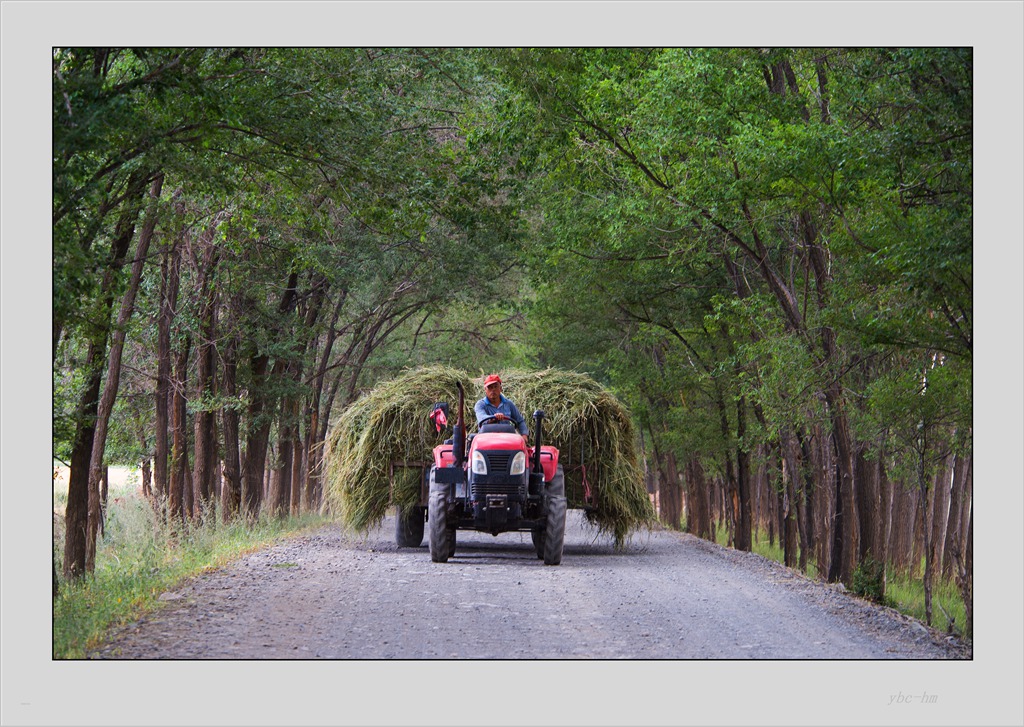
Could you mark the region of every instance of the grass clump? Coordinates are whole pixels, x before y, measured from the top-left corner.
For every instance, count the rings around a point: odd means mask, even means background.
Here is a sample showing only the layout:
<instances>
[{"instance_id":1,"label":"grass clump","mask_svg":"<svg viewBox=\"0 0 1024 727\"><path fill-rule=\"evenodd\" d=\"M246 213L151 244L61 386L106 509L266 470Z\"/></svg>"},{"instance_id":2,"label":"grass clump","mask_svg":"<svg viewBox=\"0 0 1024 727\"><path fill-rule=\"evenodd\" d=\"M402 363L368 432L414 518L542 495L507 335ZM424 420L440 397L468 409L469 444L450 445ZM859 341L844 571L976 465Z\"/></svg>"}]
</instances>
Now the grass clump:
<instances>
[{"instance_id":1,"label":"grass clump","mask_svg":"<svg viewBox=\"0 0 1024 727\"><path fill-rule=\"evenodd\" d=\"M392 480L391 466L393 462L431 463L433 449L450 433L437 434L428 418L433 402L448 401L454 423L458 397L457 381L465 388L467 429L474 431L473 405L483 394L482 381L461 370L444 366L430 366L409 370L393 380L382 382L344 411L328 437L325 464L325 506L338 513L348 527L361 531L380 523L390 505L408 507L419 503L421 473L415 469L396 469ZM632 531L652 524L656 518L644 485L638 454L635 428L627 408L612 394L586 374L549 368L541 371L514 370L502 372L504 393L528 420L536 409L545 410L544 443L558 447L565 476L568 507L583 508L589 522L612 535L619 546ZM592 497L585 498L588 486Z\"/></svg>"},{"instance_id":2,"label":"grass clump","mask_svg":"<svg viewBox=\"0 0 1024 727\"><path fill-rule=\"evenodd\" d=\"M961 593L954 581L937 578L932 590L933 617L932 626L939 630L970 638L972 634L965 632L966 620L966 610ZM908 575L897 573L890 568L887 578L886 591L886 604L923 622L926 620L924 586L920 578L912 578Z\"/></svg>"},{"instance_id":3,"label":"grass clump","mask_svg":"<svg viewBox=\"0 0 1024 727\"><path fill-rule=\"evenodd\" d=\"M75 581L61 582L58 596L53 601L53 659L81 659L101 644L109 628L132 620L160 605L159 596L190 577L220 566L289 534L325 524L325 518L317 513L284 519L262 517L254 523L246 523L242 518L223 524L215 512L187 529L169 527L154 510L149 500L136 491L112 492L103 537L98 541L95 572ZM63 552L62 514L55 509L54 558L59 570ZM55 505L61 502L55 490Z\"/></svg>"},{"instance_id":4,"label":"grass clump","mask_svg":"<svg viewBox=\"0 0 1024 727\"><path fill-rule=\"evenodd\" d=\"M879 604L887 605L887 600L885 596L886 585L885 578L885 565L869 557L858 565L851 579L850 589L854 594Z\"/></svg>"}]
</instances>

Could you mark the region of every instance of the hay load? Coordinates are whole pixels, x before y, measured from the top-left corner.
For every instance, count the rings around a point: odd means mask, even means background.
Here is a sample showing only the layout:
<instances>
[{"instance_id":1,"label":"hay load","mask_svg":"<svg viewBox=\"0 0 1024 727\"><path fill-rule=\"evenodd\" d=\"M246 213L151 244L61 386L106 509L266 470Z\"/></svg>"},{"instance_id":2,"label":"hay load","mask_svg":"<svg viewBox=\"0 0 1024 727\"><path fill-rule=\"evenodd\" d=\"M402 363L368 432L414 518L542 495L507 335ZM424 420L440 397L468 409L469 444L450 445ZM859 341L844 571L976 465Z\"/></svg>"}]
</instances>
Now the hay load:
<instances>
[{"instance_id":1,"label":"hay load","mask_svg":"<svg viewBox=\"0 0 1024 727\"><path fill-rule=\"evenodd\" d=\"M325 458L325 505L340 516L346 527L361 531L380 523L391 504L409 508L419 503L421 471L416 466L429 464L433 447L442 443L449 432L437 434L428 416L435 402L448 401L454 417L458 395L456 383L461 381L467 393L466 418L471 432L475 429L472 405L483 395L482 382L463 371L442 365L414 369L379 385L345 410L328 436ZM654 522L655 515L645 488L638 455L634 425L626 407L610 392L584 373L552 369L537 371L502 371L504 392L528 419L536 408L545 410L544 443L559 447L569 507L583 509L589 522L612 535L619 546L631 532Z\"/></svg>"}]
</instances>

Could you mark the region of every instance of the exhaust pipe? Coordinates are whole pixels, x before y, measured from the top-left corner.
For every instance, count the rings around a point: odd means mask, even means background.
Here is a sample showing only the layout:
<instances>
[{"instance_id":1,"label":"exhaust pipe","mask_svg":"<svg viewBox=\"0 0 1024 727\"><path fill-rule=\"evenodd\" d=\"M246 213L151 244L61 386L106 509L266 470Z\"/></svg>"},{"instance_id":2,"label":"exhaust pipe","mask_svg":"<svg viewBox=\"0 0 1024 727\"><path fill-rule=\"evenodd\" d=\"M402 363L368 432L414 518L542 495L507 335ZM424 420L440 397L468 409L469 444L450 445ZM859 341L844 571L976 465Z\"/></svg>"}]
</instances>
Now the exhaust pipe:
<instances>
[{"instance_id":1,"label":"exhaust pipe","mask_svg":"<svg viewBox=\"0 0 1024 727\"><path fill-rule=\"evenodd\" d=\"M454 463L455 467L461 468L465 461L465 448L466 441L464 415L464 405L465 401L464 389L461 382L457 380L456 384L459 392L457 421L453 429L453 449Z\"/></svg>"},{"instance_id":2,"label":"exhaust pipe","mask_svg":"<svg viewBox=\"0 0 1024 727\"><path fill-rule=\"evenodd\" d=\"M535 436L533 464L533 473L542 473L541 458L542 434L542 421L545 416L544 410L537 410L532 414L535 421Z\"/></svg>"}]
</instances>

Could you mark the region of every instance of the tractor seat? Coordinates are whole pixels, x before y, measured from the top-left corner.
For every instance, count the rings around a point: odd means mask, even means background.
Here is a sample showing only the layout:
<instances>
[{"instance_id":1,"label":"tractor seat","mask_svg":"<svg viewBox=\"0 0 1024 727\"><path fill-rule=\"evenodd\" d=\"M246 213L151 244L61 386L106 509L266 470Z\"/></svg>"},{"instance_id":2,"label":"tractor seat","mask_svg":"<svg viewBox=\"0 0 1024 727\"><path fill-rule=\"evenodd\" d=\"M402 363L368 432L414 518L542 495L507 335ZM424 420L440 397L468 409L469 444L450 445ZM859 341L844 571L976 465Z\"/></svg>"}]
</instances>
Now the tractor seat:
<instances>
[{"instance_id":1,"label":"tractor seat","mask_svg":"<svg viewBox=\"0 0 1024 727\"><path fill-rule=\"evenodd\" d=\"M516 428L514 424L510 422L497 422L483 425L479 429L479 433L516 433Z\"/></svg>"}]
</instances>

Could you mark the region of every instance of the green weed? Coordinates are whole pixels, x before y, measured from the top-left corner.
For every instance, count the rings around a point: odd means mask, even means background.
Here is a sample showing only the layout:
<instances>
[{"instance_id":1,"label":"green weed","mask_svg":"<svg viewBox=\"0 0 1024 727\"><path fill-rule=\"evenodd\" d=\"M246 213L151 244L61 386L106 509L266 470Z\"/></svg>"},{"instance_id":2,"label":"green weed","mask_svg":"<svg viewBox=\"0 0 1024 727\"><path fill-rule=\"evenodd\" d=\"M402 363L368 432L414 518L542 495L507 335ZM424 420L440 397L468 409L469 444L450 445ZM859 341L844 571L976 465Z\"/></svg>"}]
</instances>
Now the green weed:
<instances>
[{"instance_id":1,"label":"green weed","mask_svg":"<svg viewBox=\"0 0 1024 727\"><path fill-rule=\"evenodd\" d=\"M885 575L885 568L883 564L869 557L859 564L855 571L851 580L850 589L854 594L883 605L890 605L885 593L886 580Z\"/></svg>"},{"instance_id":2,"label":"green weed","mask_svg":"<svg viewBox=\"0 0 1024 727\"><path fill-rule=\"evenodd\" d=\"M964 633L966 621L966 611L961 593L954 582L937 578L932 589L932 626L942 631L950 631L961 636L971 636ZM925 609L924 586L920 579L911 579L906 575L895 574L890 568L887 576L886 597L887 603L899 611L925 622ZM953 624L951 629L950 624L951 619Z\"/></svg>"}]
</instances>

